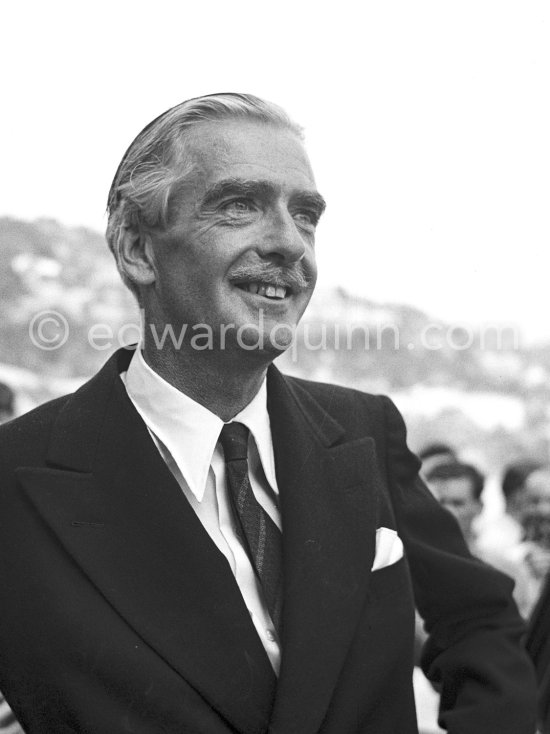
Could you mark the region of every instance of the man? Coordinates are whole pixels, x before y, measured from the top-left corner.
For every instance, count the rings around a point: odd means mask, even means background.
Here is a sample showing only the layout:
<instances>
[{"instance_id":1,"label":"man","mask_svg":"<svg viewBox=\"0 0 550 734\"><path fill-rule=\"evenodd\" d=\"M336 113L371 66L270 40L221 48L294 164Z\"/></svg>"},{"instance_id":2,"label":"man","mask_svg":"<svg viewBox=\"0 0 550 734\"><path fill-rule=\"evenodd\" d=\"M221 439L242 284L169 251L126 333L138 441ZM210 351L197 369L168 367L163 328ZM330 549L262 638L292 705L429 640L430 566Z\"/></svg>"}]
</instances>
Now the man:
<instances>
[{"instance_id":1,"label":"man","mask_svg":"<svg viewBox=\"0 0 550 734\"><path fill-rule=\"evenodd\" d=\"M535 606L542 591L546 578L550 572L550 467L541 466L532 470L526 477L523 485L515 499L515 516L520 524L522 531L521 542L508 549L506 553L507 557L520 566L528 591L528 596L524 616L529 617Z\"/></svg>"},{"instance_id":2,"label":"man","mask_svg":"<svg viewBox=\"0 0 550 734\"><path fill-rule=\"evenodd\" d=\"M440 504L454 515L470 550L475 554L476 541L474 529L474 523L482 509L481 495L483 491L485 479L474 466L456 461L440 464L430 470L426 476L427 484Z\"/></svg>"},{"instance_id":3,"label":"man","mask_svg":"<svg viewBox=\"0 0 550 734\"><path fill-rule=\"evenodd\" d=\"M342 734L356 732L413 734L417 731L411 685L414 618L412 586L431 635L424 654L424 669L442 688L441 720L450 732L533 734L534 704L533 670L518 643L523 627L510 597L511 582L471 558L455 524L417 480L418 462L406 447L403 421L390 401L341 388L285 378L269 364L288 346L316 282L314 236L323 206L298 129L279 108L248 95L222 94L188 101L161 115L138 135L119 166L109 197L108 239L122 277L135 293L143 313L144 337L138 350L121 349L81 391L32 412L5 429L1 517L9 518L0 555L2 580L12 592L0 611L0 686L29 734L36 732L145 732Z\"/></svg>"},{"instance_id":4,"label":"man","mask_svg":"<svg viewBox=\"0 0 550 734\"><path fill-rule=\"evenodd\" d=\"M439 442L429 444L416 453L421 463L420 475L425 479L430 474L433 469L442 464L447 464L458 460L456 452L449 445Z\"/></svg>"},{"instance_id":5,"label":"man","mask_svg":"<svg viewBox=\"0 0 550 734\"><path fill-rule=\"evenodd\" d=\"M505 468L501 481L502 494L505 504L505 535L508 544L518 544L523 538L522 517L524 509L525 485L528 478L535 471L542 468L541 463L528 459L513 462Z\"/></svg>"},{"instance_id":6,"label":"man","mask_svg":"<svg viewBox=\"0 0 550 734\"><path fill-rule=\"evenodd\" d=\"M514 552L487 546L476 532L475 523L483 508L481 499L485 482L484 476L472 465L454 461L447 464L441 464L431 470L427 477L428 486L443 507L453 514L458 523L470 552L477 557L508 575L514 580L514 599L524 619L528 617L533 604L533 583L523 563Z\"/></svg>"}]
</instances>

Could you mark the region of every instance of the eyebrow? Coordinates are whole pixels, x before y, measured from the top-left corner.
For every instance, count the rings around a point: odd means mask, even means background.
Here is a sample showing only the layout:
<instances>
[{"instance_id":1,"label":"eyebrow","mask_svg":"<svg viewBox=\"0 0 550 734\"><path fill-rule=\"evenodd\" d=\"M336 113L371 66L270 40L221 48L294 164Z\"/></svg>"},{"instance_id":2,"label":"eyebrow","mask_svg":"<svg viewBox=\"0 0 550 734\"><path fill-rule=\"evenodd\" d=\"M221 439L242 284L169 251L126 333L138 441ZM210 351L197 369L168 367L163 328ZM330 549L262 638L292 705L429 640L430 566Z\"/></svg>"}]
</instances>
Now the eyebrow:
<instances>
[{"instance_id":1,"label":"eyebrow","mask_svg":"<svg viewBox=\"0 0 550 734\"><path fill-rule=\"evenodd\" d=\"M326 202L322 196L317 192L302 191L295 194L292 198L293 203L312 208L316 213L319 218L322 215L326 208Z\"/></svg>"},{"instance_id":2,"label":"eyebrow","mask_svg":"<svg viewBox=\"0 0 550 734\"><path fill-rule=\"evenodd\" d=\"M201 202L201 208L207 208L227 196L256 196L262 198L268 198L276 192L276 187L272 184L262 180L230 178L218 182L207 190ZM300 190L291 195L292 202L313 208L319 217L323 213L326 207L326 203L323 197L315 191Z\"/></svg>"}]
</instances>

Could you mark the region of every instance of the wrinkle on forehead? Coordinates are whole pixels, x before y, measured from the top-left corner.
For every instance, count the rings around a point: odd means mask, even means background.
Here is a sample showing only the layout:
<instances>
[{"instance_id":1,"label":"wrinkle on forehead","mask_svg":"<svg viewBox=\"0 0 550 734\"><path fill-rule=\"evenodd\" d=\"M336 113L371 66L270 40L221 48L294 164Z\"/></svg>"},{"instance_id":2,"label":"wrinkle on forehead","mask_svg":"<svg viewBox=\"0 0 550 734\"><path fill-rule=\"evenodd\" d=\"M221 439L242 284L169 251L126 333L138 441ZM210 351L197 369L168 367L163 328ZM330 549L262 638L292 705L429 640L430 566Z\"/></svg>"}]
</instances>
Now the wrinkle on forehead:
<instances>
[{"instance_id":1,"label":"wrinkle on forehead","mask_svg":"<svg viewBox=\"0 0 550 734\"><path fill-rule=\"evenodd\" d=\"M176 153L174 165L181 168L182 176L171 192L169 207L169 223L173 223L178 216L181 197L184 193L195 200L195 208L206 191L222 179L235 178L254 180L263 180L286 191L297 190L316 192L315 182L307 154L300 138L295 132L283 127L246 120L224 120L216 122L204 122L191 130Z\"/></svg>"},{"instance_id":2,"label":"wrinkle on forehead","mask_svg":"<svg viewBox=\"0 0 550 734\"><path fill-rule=\"evenodd\" d=\"M274 171L276 167L268 165L270 156L273 164L279 159L272 152L278 149L281 157L294 159L292 167L306 174L314 182L313 172L303 143L297 134L291 130L274 125L246 120L225 120L217 122L208 122L196 127L190 134L186 141L187 153L194 158L194 163L204 170L208 168L223 168L228 165L258 165L261 159L265 169ZM246 139L247 149L242 148ZM249 157L254 158L252 162L246 159Z\"/></svg>"}]
</instances>

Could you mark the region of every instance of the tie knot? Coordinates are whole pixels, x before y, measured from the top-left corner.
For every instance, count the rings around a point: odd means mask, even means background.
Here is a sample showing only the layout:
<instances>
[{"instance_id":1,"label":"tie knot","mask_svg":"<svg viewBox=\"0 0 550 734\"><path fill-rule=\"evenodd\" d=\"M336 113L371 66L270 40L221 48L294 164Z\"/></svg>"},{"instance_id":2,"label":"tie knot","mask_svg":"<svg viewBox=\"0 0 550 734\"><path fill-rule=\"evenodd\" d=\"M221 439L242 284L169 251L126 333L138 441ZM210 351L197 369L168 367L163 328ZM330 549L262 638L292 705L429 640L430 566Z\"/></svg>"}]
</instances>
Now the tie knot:
<instances>
[{"instance_id":1,"label":"tie knot","mask_svg":"<svg viewBox=\"0 0 550 734\"><path fill-rule=\"evenodd\" d=\"M247 459L248 453L248 442L249 430L244 424L237 422L232 422L224 425L221 431L219 440L223 448L226 462L230 461Z\"/></svg>"}]
</instances>

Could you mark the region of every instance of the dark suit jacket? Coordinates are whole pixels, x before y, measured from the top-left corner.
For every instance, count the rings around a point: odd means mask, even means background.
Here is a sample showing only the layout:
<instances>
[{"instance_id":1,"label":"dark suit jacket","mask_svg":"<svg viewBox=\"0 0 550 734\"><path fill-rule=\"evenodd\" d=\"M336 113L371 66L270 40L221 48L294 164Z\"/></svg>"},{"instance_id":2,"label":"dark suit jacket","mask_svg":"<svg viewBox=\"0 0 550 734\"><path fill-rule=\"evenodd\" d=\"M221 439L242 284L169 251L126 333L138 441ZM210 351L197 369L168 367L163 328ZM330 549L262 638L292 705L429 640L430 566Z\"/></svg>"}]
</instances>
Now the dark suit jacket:
<instances>
[{"instance_id":1,"label":"dark suit jacket","mask_svg":"<svg viewBox=\"0 0 550 734\"><path fill-rule=\"evenodd\" d=\"M441 509L417 479L418 462L406 447L403 421L389 400L341 388L286 378L271 367L268 377L268 397L283 522L285 595L280 679L276 680L229 567L185 499L126 394L118 372L127 368L130 352L121 349L94 378L73 395L52 402L1 428L0 569L0 687L29 734L87 732L91 734L146 733L345 734L413 734L416 730L411 680L413 648L413 595L432 635L423 660L429 675L443 687L443 723L456 734L532 734L534 711L532 668L517 644L523 627L510 597L512 581L471 558L451 516ZM407 558L372 573L376 527L399 528Z\"/></svg>"},{"instance_id":2,"label":"dark suit jacket","mask_svg":"<svg viewBox=\"0 0 550 734\"><path fill-rule=\"evenodd\" d=\"M535 665L538 684L538 697L539 727L544 734L550 734L550 576L547 576L540 596L529 620L526 648Z\"/></svg>"}]
</instances>

